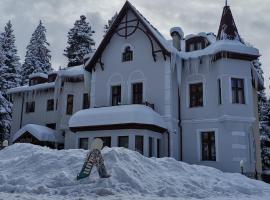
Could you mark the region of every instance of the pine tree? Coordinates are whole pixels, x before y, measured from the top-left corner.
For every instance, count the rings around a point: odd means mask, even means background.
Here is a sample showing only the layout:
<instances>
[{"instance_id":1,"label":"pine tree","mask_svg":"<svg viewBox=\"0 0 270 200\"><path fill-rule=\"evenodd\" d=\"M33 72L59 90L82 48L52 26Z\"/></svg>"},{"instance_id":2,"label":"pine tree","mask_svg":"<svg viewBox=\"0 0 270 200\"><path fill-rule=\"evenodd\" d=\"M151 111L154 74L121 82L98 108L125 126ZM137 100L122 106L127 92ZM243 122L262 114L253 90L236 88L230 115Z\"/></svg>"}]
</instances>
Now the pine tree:
<instances>
[{"instance_id":1,"label":"pine tree","mask_svg":"<svg viewBox=\"0 0 270 200\"><path fill-rule=\"evenodd\" d=\"M1 91L0 92L0 142L2 145L3 140L8 139L9 139L9 132L11 124L11 103L6 99Z\"/></svg>"},{"instance_id":2,"label":"pine tree","mask_svg":"<svg viewBox=\"0 0 270 200\"><path fill-rule=\"evenodd\" d=\"M5 57L5 67L1 69L1 74L0 87L1 91L5 91L8 89L19 86L21 83L21 65L19 61L20 59L18 55L17 54L17 49L15 45L15 36L14 36L11 22L10 21L6 24L4 32L0 35L0 43L3 53Z\"/></svg>"},{"instance_id":3,"label":"pine tree","mask_svg":"<svg viewBox=\"0 0 270 200\"><path fill-rule=\"evenodd\" d=\"M50 50L48 49L49 45L46 38L46 29L43 25L41 21L37 27L32 35L29 45L27 47L27 53L26 51L25 61L22 67L23 73L22 71L23 79L23 84L27 84L29 81L29 76L33 73L41 72L46 73L52 70L51 64L50 61L51 59Z\"/></svg>"},{"instance_id":4,"label":"pine tree","mask_svg":"<svg viewBox=\"0 0 270 200\"><path fill-rule=\"evenodd\" d=\"M68 32L68 45L64 51L64 55L68 58L68 67L70 67L83 64L84 62L84 56L85 56L93 51L92 48L95 44L95 43L92 37L94 31L92 31L91 27L87 21L86 22L86 18L83 14L78 21L76 21L73 28Z\"/></svg>"},{"instance_id":5,"label":"pine tree","mask_svg":"<svg viewBox=\"0 0 270 200\"><path fill-rule=\"evenodd\" d=\"M259 114L260 130L261 147L262 153L261 151L263 170L265 170L270 169L270 104L269 100L267 100L264 89L258 92L258 110ZM258 60L253 63L259 75L261 76L261 77L263 81L263 71L261 67L261 64Z\"/></svg>"},{"instance_id":6,"label":"pine tree","mask_svg":"<svg viewBox=\"0 0 270 200\"><path fill-rule=\"evenodd\" d=\"M117 11L114 16L109 20L108 21L108 25L107 23L104 27L104 32L107 33L110 28L117 17L118 15Z\"/></svg>"}]
</instances>

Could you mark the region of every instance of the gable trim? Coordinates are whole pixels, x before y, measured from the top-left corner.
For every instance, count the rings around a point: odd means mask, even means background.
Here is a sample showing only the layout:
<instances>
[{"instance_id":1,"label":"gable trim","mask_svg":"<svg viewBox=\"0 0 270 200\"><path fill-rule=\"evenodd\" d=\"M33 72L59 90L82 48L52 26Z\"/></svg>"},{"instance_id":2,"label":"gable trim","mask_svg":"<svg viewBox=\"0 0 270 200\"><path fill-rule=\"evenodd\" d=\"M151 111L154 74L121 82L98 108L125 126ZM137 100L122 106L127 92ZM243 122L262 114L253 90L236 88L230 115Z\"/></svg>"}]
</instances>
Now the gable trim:
<instances>
[{"instance_id":1,"label":"gable trim","mask_svg":"<svg viewBox=\"0 0 270 200\"><path fill-rule=\"evenodd\" d=\"M111 27L108 31L101 43L94 54L90 61L85 67L86 70L91 72L95 67L98 62L103 71L104 69L104 64L102 61L102 54L108 44L115 33L118 34L116 30L117 30L118 25L121 24L125 23L126 25L127 26L123 27L119 29L128 28L135 28L135 30L128 34L125 34L125 37L127 37L134 33L137 30L141 30L147 36L150 41L152 49L152 53L154 61L156 61L156 53L162 53L163 56L166 61L166 56L170 56L171 54L155 35L142 18L143 18L143 16L139 14L131 4L131 3L127 1L124 5L117 17L114 21ZM123 23L122 20L125 16L127 16L128 11L130 11L135 15L137 19L127 20ZM154 50L154 47L152 39L157 43L160 48L159 50ZM135 22L133 21L138 21L138 25L128 25L129 22ZM139 23L140 25L141 23L144 28L139 27Z\"/></svg>"}]
</instances>

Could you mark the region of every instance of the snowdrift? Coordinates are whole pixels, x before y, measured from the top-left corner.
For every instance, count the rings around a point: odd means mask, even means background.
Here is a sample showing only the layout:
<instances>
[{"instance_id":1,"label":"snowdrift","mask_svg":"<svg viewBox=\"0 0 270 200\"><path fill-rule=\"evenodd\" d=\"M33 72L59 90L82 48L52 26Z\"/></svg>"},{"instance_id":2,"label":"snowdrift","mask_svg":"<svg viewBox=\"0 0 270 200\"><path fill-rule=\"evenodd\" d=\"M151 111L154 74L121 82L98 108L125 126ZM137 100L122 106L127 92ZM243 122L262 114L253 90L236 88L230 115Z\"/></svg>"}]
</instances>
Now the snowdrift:
<instances>
[{"instance_id":1,"label":"snowdrift","mask_svg":"<svg viewBox=\"0 0 270 200\"><path fill-rule=\"evenodd\" d=\"M126 196L139 195L145 197L174 197L186 199L209 198L217 199L225 197L235 199L239 198L264 199L269 199L270 193L270 186L262 182L249 179L239 174L224 173L213 168L203 166L191 165L177 161L171 158L147 158L135 152L122 148L106 148L101 151L105 159L105 164L112 178L107 179L99 179L96 169L94 168L90 177L80 181L75 180L77 174L80 170L83 164L87 151L81 150L62 150L60 151L28 144L14 144L0 152L0 193L9 193L39 195L37 194L52 196L52 195L63 196L67 199L74 199L81 196L92 197L118 195Z\"/></svg>"}]
</instances>

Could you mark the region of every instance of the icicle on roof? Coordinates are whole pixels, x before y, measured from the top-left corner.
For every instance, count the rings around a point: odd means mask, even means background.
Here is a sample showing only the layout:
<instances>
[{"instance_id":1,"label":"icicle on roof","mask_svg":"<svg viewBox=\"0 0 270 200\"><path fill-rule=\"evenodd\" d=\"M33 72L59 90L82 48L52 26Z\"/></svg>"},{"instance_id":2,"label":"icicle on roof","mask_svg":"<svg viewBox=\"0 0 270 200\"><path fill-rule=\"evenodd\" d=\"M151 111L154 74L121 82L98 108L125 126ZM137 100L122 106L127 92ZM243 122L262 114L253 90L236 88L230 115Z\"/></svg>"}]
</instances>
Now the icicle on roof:
<instances>
[{"instance_id":1,"label":"icicle on roof","mask_svg":"<svg viewBox=\"0 0 270 200\"><path fill-rule=\"evenodd\" d=\"M232 13L230 8L227 4L227 0L226 2L223 11L220 24L218 33L217 40L237 40L243 43L237 29Z\"/></svg>"}]
</instances>

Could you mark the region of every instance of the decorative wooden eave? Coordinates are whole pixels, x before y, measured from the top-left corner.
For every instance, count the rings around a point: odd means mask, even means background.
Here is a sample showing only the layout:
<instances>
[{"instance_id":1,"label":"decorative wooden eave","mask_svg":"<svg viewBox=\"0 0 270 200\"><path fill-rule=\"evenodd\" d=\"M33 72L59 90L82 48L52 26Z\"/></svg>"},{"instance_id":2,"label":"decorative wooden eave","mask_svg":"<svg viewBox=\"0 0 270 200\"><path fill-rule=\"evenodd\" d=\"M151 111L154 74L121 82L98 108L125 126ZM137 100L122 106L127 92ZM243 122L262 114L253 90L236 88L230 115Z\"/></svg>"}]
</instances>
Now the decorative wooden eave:
<instances>
[{"instance_id":1,"label":"decorative wooden eave","mask_svg":"<svg viewBox=\"0 0 270 200\"><path fill-rule=\"evenodd\" d=\"M150 24L151 23L147 24L148 23L144 18L133 6L129 1L126 1L126 2L119 13L117 17L114 21L111 27L108 31L104 38L89 62L85 67L86 70L91 72L95 67L95 66L98 62L103 70L104 68L104 64L101 59L102 55L103 52L113 36L116 32L117 27L119 26L123 19L130 10L136 17L138 21L146 30L145 35L146 33L148 38L152 37L151 38L157 43L161 50L155 51L153 49L153 45L151 41L151 43L153 52L152 53L155 61L155 56L154 54L158 52L162 52L165 60L166 56L170 56L171 52L164 46L160 40L155 34L151 28L149 28Z\"/></svg>"},{"instance_id":2,"label":"decorative wooden eave","mask_svg":"<svg viewBox=\"0 0 270 200\"><path fill-rule=\"evenodd\" d=\"M251 61L255 60L260 56L256 55L253 55L240 53L225 51L221 51L217 53L216 53L213 58L213 61L217 61L223 58L234 59L240 60Z\"/></svg>"}]
</instances>

